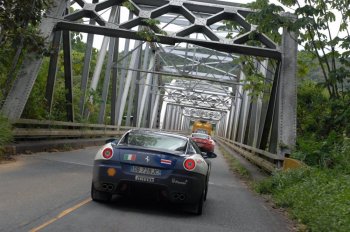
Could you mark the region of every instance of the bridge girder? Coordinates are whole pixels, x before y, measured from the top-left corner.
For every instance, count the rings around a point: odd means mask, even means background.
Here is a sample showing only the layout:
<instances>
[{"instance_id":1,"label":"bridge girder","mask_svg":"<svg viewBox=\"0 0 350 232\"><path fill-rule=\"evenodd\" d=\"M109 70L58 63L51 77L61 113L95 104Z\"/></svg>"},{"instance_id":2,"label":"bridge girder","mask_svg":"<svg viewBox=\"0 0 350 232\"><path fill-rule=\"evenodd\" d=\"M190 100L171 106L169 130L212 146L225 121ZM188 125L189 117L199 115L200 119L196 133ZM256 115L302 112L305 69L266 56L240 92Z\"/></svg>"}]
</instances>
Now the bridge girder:
<instances>
[{"instance_id":1,"label":"bridge girder","mask_svg":"<svg viewBox=\"0 0 350 232\"><path fill-rule=\"evenodd\" d=\"M293 38L294 34L284 30L282 46L278 46L265 35L257 31L255 26L247 23L246 18L252 11L246 8L223 2L216 4L212 1L200 0L193 1L179 0L128 0L130 15L135 15L125 22L119 23L114 21L110 22L104 19L100 13L109 9L121 7L125 0L108 0L101 2L87 3L83 0L75 0L81 9L72 13L64 14L65 9L72 2L55 0L55 7L42 21L41 27L45 37L51 39L54 32L57 36L61 30L63 35L64 64L67 109L67 120L74 120L72 93L72 80L69 34L72 31L108 36L116 39L123 38L137 40L145 40L134 27L147 27L155 36L148 39L148 42L157 43L173 45L177 43L185 43L216 50L222 52L249 55L273 59L277 61L276 73L273 79L273 85L268 104L258 106L254 106L253 102L249 95L249 91L244 90L242 84L242 74L238 75L241 81L215 80L223 85L235 86L236 95L235 102L220 120L220 135L233 139L238 139L245 143L252 143L248 138L254 127L255 135L259 137L252 142L259 148L268 148L273 152L283 156L291 151L295 143L296 131L296 58L297 46ZM119 104L126 104L126 94L130 85L140 92L135 98L139 98L137 103L129 101L128 107L143 102L152 106L152 120L156 119L157 109L156 104L161 105L161 99L155 97L161 95L160 91L153 96L149 95L157 91L162 84L153 82L146 82L149 78L141 76L140 72L145 72L149 76L158 76L161 83L161 75L170 75L163 72L158 68L151 68L146 64L145 68L132 67L124 71L125 81L129 84L121 86L122 90L117 94L115 88L112 97L123 99ZM42 59L33 60L26 58L1 110L8 117L13 120L20 118L38 73ZM162 34L162 29L155 25L150 25L147 20L158 18L168 14L180 16L190 22L188 26L172 33ZM216 23L229 18L234 19L246 32L229 40L220 37L212 27ZM57 61L53 60L50 70L47 95L51 106L55 77L55 70L54 66ZM211 78L191 75L185 72L182 65L183 71L172 75L176 77L183 77L200 80L215 81ZM119 120L110 120L114 123L120 123L123 113L123 106L118 114L119 105L114 102L114 109L111 109L112 117ZM114 64L109 66L113 69L112 81L115 85L118 79L117 60L111 56L110 57ZM136 78L146 86L153 86L151 91L141 89L132 78L135 71L139 74ZM258 110L260 106L261 118L253 118L251 113ZM150 117L150 111L138 112L138 117ZM260 42L257 46L246 45L250 39ZM179 108L175 109L176 122L183 122L179 117ZM202 34L204 38L193 38L190 34ZM79 22L85 18L90 18L90 23ZM84 64L85 74L88 69L87 60ZM228 130L224 125L232 125L232 131ZM89 47L94 39L89 39ZM159 59L154 65L159 67ZM56 37L56 45L60 43ZM135 56L134 64L138 63ZM142 91L149 92L141 95ZM151 124L155 125L155 120ZM256 124L251 120L255 120Z\"/></svg>"}]
</instances>

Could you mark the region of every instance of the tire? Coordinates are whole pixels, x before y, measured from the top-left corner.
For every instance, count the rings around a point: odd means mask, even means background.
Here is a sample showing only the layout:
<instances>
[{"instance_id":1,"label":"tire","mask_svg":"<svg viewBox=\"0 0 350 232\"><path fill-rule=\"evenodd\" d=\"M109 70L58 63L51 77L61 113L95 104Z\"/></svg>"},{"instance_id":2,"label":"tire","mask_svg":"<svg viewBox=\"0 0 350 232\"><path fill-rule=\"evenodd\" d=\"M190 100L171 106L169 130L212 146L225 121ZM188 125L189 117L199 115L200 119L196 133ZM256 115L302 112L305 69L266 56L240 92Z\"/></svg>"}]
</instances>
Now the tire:
<instances>
[{"instance_id":1,"label":"tire","mask_svg":"<svg viewBox=\"0 0 350 232\"><path fill-rule=\"evenodd\" d=\"M92 182L91 189L91 197L93 201L100 202L109 202L111 200L112 196L112 194L96 190Z\"/></svg>"},{"instance_id":2,"label":"tire","mask_svg":"<svg viewBox=\"0 0 350 232\"><path fill-rule=\"evenodd\" d=\"M207 199L208 185L208 181L206 184L204 195L204 201L208 200Z\"/></svg>"},{"instance_id":3,"label":"tire","mask_svg":"<svg viewBox=\"0 0 350 232\"><path fill-rule=\"evenodd\" d=\"M209 180L210 173L211 169L211 167L209 164L207 175L206 183L204 197L204 201L206 201L207 197L208 190Z\"/></svg>"},{"instance_id":4,"label":"tire","mask_svg":"<svg viewBox=\"0 0 350 232\"><path fill-rule=\"evenodd\" d=\"M198 202L195 207L195 214L198 215L202 215L204 200L205 190L203 190L203 193L202 193L200 198Z\"/></svg>"}]
</instances>

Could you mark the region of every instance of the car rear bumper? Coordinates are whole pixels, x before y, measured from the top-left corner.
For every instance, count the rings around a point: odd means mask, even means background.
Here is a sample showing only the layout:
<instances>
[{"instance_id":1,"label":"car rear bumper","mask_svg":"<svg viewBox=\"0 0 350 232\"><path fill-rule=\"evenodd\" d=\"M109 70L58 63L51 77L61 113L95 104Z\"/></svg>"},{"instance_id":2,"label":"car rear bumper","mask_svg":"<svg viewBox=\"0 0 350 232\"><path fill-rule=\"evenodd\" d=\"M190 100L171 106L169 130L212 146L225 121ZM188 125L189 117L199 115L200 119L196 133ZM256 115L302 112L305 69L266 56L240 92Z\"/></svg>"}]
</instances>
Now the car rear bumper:
<instances>
[{"instance_id":1,"label":"car rear bumper","mask_svg":"<svg viewBox=\"0 0 350 232\"><path fill-rule=\"evenodd\" d=\"M198 173L189 172L185 170L181 171L174 171L170 174L158 176L154 176L131 173L125 170L124 164L105 164L100 161L95 161L93 169L93 182L95 189L100 191L109 192L113 194L131 195L135 194L148 195L154 195L168 200L174 203L185 203L183 204L197 203L201 196L205 187L206 181L206 176ZM112 168L115 171L111 171Z\"/></svg>"}]
</instances>

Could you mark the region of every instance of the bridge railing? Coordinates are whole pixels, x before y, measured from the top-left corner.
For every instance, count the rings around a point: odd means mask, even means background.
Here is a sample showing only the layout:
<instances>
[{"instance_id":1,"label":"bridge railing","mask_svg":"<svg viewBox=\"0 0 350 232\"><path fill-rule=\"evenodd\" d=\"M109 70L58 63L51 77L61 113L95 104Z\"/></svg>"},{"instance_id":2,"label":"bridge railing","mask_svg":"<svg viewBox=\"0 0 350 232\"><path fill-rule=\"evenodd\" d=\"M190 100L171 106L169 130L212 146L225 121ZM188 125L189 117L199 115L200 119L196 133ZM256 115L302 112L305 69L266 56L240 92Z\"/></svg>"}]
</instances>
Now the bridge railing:
<instances>
[{"instance_id":1,"label":"bridge railing","mask_svg":"<svg viewBox=\"0 0 350 232\"><path fill-rule=\"evenodd\" d=\"M88 138L105 137L109 137L121 135L125 132L131 129L135 129L135 127L119 126L96 124L81 123L67 122L48 120L19 119L19 120L12 122L13 127L13 134L16 139L45 139L49 138L53 139L68 138ZM182 132L180 131L172 131L175 132Z\"/></svg>"},{"instance_id":2,"label":"bridge railing","mask_svg":"<svg viewBox=\"0 0 350 232\"><path fill-rule=\"evenodd\" d=\"M272 153L266 151L233 141L223 137L216 137L216 139L219 143L223 143L225 145L229 147L247 159L258 166L269 172L272 172L278 168L278 164L285 159L284 158Z\"/></svg>"},{"instance_id":3,"label":"bridge railing","mask_svg":"<svg viewBox=\"0 0 350 232\"><path fill-rule=\"evenodd\" d=\"M79 138L90 137L106 137L123 134L123 133L128 130L132 127L120 127L108 125L95 124L79 123L45 120L20 119L12 123L13 127L13 134L16 139L32 139L59 138L74 138L81 137Z\"/></svg>"},{"instance_id":4,"label":"bridge railing","mask_svg":"<svg viewBox=\"0 0 350 232\"><path fill-rule=\"evenodd\" d=\"M81 123L67 122L48 120L20 119L11 123L14 125L13 134L16 140L47 139L76 138L97 138L118 136L131 129L135 129L135 127L119 126L96 124ZM277 163L284 160L275 154L233 141L226 138L215 136L216 140L220 143L222 143L234 150L258 166L270 172L274 171L277 167ZM186 134L188 132L181 131L169 131Z\"/></svg>"}]
</instances>

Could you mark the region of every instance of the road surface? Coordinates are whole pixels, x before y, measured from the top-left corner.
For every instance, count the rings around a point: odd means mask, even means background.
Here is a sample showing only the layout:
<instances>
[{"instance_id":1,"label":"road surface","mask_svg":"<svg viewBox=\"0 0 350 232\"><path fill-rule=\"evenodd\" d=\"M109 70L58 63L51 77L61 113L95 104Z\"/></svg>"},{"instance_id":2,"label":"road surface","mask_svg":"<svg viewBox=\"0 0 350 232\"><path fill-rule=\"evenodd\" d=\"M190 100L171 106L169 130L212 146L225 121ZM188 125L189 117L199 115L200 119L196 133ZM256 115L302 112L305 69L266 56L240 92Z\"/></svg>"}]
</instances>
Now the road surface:
<instances>
[{"instance_id":1,"label":"road surface","mask_svg":"<svg viewBox=\"0 0 350 232\"><path fill-rule=\"evenodd\" d=\"M237 178L230 171L220 151L216 150L218 158L212 160L212 170L207 200L204 205L203 215L197 216L185 212L180 208L149 200L129 199L117 197L109 204L102 204L91 201L90 192L93 159L98 147L90 147L83 149L65 152L43 153L19 156L15 162L0 165L0 231L48 231L52 232L71 231L85 231L148 232L176 232L180 231L221 232L265 232L274 232L291 231L292 227L282 214L268 206L264 200L250 190Z\"/></svg>"}]
</instances>

